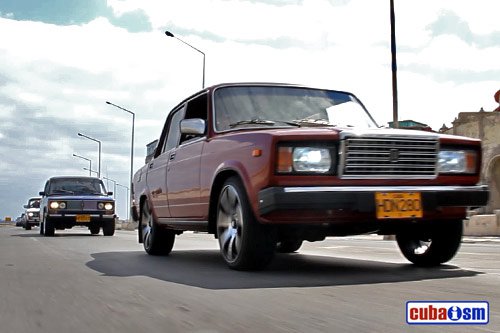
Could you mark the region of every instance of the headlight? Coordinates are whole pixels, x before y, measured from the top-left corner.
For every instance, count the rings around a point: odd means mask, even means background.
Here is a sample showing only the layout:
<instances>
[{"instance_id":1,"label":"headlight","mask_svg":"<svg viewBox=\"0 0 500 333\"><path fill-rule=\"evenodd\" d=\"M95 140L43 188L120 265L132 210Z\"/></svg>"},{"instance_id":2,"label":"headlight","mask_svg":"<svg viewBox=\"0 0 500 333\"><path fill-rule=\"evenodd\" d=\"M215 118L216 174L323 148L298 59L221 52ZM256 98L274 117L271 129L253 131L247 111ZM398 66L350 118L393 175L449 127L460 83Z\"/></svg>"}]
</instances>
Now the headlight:
<instances>
[{"instance_id":1,"label":"headlight","mask_svg":"<svg viewBox=\"0 0 500 333\"><path fill-rule=\"evenodd\" d=\"M439 172L442 173L466 173L471 174L476 173L477 158L477 154L475 151L463 150L444 150L439 152L438 164Z\"/></svg>"},{"instance_id":2,"label":"headlight","mask_svg":"<svg viewBox=\"0 0 500 333\"><path fill-rule=\"evenodd\" d=\"M326 173L330 171L332 167L334 157L332 151L335 151L331 148L321 147L278 147L278 156L277 171L280 173L289 173L293 172L302 173Z\"/></svg>"},{"instance_id":3,"label":"headlight","mask_svg":"<svg viewBox=\"0 0 500 333\"><path fill-rule=\"evenodd\" d=\"M108 202L106 203L101 202L99 203L98 204L98 209L104 210L102 209L108 210L112 210L113 208L113 204Z\"/></svg>"},{"instance_id":4,"label":"headlight","mask_svg":"<svg viewBox=\"0 0 500 333\"><path fill-rule=\"evenodd\" d=\"M29 217L33 217L34 214L31 212L29 212L28 215Z\"/></svg>"},{"instance_id":5,"label":"headlight","mask_svg":"<svg viewBox=\"0 0 500 333\"><path fill-rule=\"evenodd\" d=\"M66 208L66 204L65 202L61 202L53 201L54 202L50 202L49 207L52 209L64 209Z\"/></svg>"}]
</instances>

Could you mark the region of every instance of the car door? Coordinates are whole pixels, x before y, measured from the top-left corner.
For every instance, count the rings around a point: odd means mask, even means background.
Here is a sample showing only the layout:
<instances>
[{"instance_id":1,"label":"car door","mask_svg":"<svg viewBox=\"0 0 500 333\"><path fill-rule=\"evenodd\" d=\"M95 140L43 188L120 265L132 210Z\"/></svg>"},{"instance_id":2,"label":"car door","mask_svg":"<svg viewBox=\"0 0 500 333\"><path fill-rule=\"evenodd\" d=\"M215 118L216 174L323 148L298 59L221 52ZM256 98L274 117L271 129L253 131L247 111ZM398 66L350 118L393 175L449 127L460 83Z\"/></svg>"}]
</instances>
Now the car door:
<instances>
[{"instance_id":1,"label":"car door","mask_svg":"<svg viewBox=\"0 0 500 333\"><path fill-rule=\"evenodd\" d=\"M179 124L184 115L184 106L172 111L172 112L167 119L164 129L163 140L159 143L162 144L161 148L154 158L148 164L148 169L146 181L149 190L151 203L158 218L166 218L171 216L168 203L167 180L168 166L172 150L175 148L179 141L180 133Z\"/></svg>"},{"instance_id":2,"label":"car door","mask_svg":"<svg viewBox=\"0 0 500 333\"><path fill-rule=\"evenodd\" d=\"M208 208L200 204L200 178L201 156L205 142L206 136L191 137L182 134L179 139L179 146L169 151L169 160L167 181L168 199L171 217L178 219L188 219L201 217ZM187 104L184 119L198 118L207 120L207 114L208 110L207 101L207 94L202 94L190 100Z\"/></svg>"}]
</instances>

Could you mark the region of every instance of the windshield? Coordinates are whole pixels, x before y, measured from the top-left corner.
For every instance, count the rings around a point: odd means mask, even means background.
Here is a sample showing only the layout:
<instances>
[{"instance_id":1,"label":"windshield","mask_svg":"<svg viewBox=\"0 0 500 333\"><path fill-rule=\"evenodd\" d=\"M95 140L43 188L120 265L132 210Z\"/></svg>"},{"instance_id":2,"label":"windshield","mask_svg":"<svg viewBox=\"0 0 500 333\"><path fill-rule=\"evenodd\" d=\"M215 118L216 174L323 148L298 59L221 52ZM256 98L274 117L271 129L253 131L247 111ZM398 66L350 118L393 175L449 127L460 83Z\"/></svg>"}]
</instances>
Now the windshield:
<instances>
[{"instance_id":1,"label":"windshield","mask_svg":"<svg viewBox=\"0 0 500 333\"><path fill-rule=\"evenodd\" d=\"M87 195L101 195L106 194L104 185L100 179L72 178L66 179L56 179L51 181L49 190L49 194L64 194Z\"/></svg>"},{"instance_id":2,"label":"windshield","mask_svg":"<svg viewBox=\"0 0 500 333\"><path fill-rule=\"evenodd\" d=\"M28 208L39 208L40 206L40 199L30 199L28 203Z\"/></svg>"},{"instance_id":3,"label":"windshield","mask_svg":"<svg viewBox=\"0 0 500 333\"><path fill-rule=\"evenodd\" d=\"M268 86L239 86L237 87L224 87L216 90L214 96L216 131L223 131L241 127L306 126L328 126L351 127L363 127L367 128L378 127L375 122L364 108L353 95L343 92L305 88Z\"/></svg>"}]
</instances>

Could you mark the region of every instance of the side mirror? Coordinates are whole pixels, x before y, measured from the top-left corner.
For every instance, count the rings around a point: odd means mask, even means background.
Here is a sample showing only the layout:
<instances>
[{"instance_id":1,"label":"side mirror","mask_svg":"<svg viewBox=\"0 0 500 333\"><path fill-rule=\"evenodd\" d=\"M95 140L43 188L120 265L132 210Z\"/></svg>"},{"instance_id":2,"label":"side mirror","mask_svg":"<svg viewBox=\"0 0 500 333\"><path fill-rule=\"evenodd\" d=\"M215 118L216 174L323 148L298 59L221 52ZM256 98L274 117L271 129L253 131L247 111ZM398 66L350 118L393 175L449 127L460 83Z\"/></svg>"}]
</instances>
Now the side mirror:
<instances>
[{"instance_id":1,"label":"side mirror","mask_svg":"<svg viewBox=\"0 0 500 333\"><path fill-rule=\"evenodd\" d=\"M45 194L46 193L42 191L40 192L39 193L40 196L44 196Z\"/></svg>"},{"instance_id":2,"label":"side mirror","mask_svg":"<svg viewBox=\"0 0 500 333\"><path fill-rule=\"evenodd\" d=\"M205 130L206 126L205 120L204 120L200 118L192 118L190 119L185 119L180 122L180 128L181 134L184 134L200 136L205 134Z\"/></svg>"},{"instance_id":3,"label":"side mirror","mask_svg":"<svg viewBox=\"0 0 500 333\"><path fill-rule=\"evenodd\" d=\"M23 208L27 209L28 207L28 205L23 205Z\"/></svg>"}]
</instances>

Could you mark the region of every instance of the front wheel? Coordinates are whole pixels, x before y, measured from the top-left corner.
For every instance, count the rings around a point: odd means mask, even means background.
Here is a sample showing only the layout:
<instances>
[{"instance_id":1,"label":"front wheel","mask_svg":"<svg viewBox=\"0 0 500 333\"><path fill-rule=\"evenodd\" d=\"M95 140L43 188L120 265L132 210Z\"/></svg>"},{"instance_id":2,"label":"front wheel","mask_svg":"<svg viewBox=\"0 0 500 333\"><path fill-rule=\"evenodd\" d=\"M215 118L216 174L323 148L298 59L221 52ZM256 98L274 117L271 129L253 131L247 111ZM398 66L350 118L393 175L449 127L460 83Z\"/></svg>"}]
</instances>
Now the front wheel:
<instances>
[{"instance_id":1,"label":"front wheel","mask_svg":"<svg viewBox=\"0 0 500 333\"><path fill-rule=\"evenodd\" d=\"M44 223L44 235L47 237L51 237L55 235L55 226L53 222L53 221L50 220L50 218L45 218Z\"/></svg>"},{"instance_id":2,"label":"front wheel","mask_svg":"<svg viewBox=\"0 0 500 333\"><path fill-rule=\"evenodd\" d=\"M436 266L451 260L455 255L460 247L463 230L463 225L461 220L456 220L452 221L436 221L435 227L424 230L420 230L410 229L396 234L396 241L403 255L411 262L418 266Z\"/></svg>"},{"instance_id":3,"label":"front wheel","mask_svg":"<svg viewBox=\"0 0 500 333\"><path fill-rule=\"evenodd\" d=\"M142 206L141 211L140 225L143 245L146 252L151 255L168 255L172 250L175 238L175 234L173 230L163 229L155 222L151 210L147 201L145 201Z\"/></svg>"},{"instance_id":4,"label":"front wheel","mask_svg":"<svg viewBox=\"0 0 500 333\"><path fill-rule=\"evenodd\" d=\"M271 228L260 224L254 217L243 186L240 180L236 177L232 177L227 180L223 186L218 199L217 212L217 233L221 254L227 265L232 269L241 270L261 269L268 265L272 259L274 254L275 242Z\"/></svg>"},{"instance_id":5,"label":"front wheel","mask_svg":"<svg viewBox=\"0 0 500 333\"><path fill-rule=\"evenodd\" d=\"M90 228L89 226L90 232L92 235L96 235L99 234L100 230L100 227L98 226L91 226Z\"/></svg>"},{"instance_id":6,"label":"front wheel","mask_svg":"<svg viewBox=\"0 0 500 333\"><path fill-rule=\"evenodd\" d=\"M106 236L113 236L115 232L115 220L110 220L112 221L105 221L102 228L103 230L103 235Z\"/></svg>"},{"instance_id":7,"label":"front wheel","mask_svg":"<svg viewBox=\"0 0 500 333\"><path fill-rule=\"evenodd\" d=\"M25 226L25 230L31 230L31 225L27 223Z\"/></svg>"}]
</instances>

